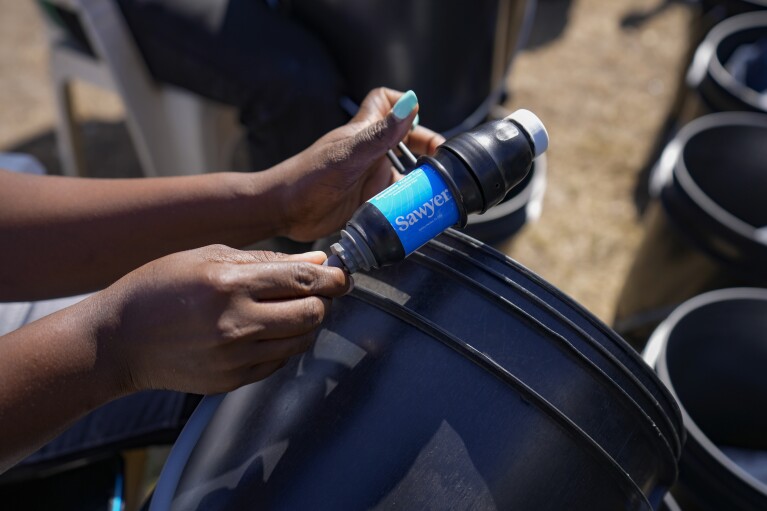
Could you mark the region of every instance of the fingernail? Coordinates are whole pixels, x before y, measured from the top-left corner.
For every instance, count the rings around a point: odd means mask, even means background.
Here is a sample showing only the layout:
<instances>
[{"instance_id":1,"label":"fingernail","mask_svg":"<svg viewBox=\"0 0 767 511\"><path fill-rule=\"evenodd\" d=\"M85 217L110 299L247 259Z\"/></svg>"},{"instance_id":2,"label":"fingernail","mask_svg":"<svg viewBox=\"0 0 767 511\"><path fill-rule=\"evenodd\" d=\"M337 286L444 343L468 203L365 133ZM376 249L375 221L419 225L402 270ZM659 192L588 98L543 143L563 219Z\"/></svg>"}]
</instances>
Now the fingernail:
<instances>
[{"instance_id":1,"label":"fingernail","mask_svg":"<svg viewBox=\"0 0 767 511\"><path fill-rule=\"evenodd\" d=\"M318 264L324 264L327 260L327 256L324 252L320 251L312 251L299 254L295 254L287 257L293 260L305 261L310 260L319 260L323 262Z\"/></svg>"},{"instance_id":2,"label":"fingernail","mask_svg":"<svg viewBox=\"0 0 767 511\"><path fill-rule=\"evenodd\" d=\"M420 120L420 114L416 114L411 127L411 131L415 129L419 124Z\"/></svg>"},{"instance_id":3,"label":"fingernail","mask_svg":"<svg viewBox=\"0 0 767 511\"><path fill-rule=\"evenodd\" d=\"M303 253L302 255L312 258L321 258L326 259L327 255L322 251L311 251Z\"/></svg>"},{"instance_id":4,"label":"fingernail","mask_svg":"<svg viewBox=\"0 0 767 511\"><path fill-rule=\"evenodd\" d=\"M392 113L396 119L400 121L405 119L411 113L418 103L416 95L412 90L409 90L397 101L392 109Z\"/></svg>"}]
</instances>

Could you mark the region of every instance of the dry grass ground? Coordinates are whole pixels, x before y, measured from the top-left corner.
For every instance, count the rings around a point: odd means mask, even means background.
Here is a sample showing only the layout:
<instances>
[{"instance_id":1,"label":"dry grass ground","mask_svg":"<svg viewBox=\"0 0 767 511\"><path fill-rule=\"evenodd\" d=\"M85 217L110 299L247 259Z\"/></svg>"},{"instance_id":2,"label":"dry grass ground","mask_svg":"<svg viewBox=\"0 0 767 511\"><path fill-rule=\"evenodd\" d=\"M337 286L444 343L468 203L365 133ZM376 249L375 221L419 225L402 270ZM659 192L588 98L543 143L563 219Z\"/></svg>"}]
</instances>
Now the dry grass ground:
<instances>
[{"instance_id":1,"label":"dry grass ground","mask_svg":"<svg viewBox=\"0 0 767 511\"><path fill-rule=\"evenodd\" d=\"M689 11L676 4L648 20L637 29L621 29L621 20L632 12L650 10L660 0L580 0L572 3L568 22L561 37L546 46L523 53L516 62L511 81L513 92L512 107L526 107L539 114L550 132L548 188L540 221L526 229L505 251L575 298L603 320L611 321L616 299L642 234L632 197L637 174L661 124L674 94L686 45Z\"/></svg>"},{"instance_id":2,"label":"dry grass ground","mask_svg":"<svg viewBox=\"0 0 767 511\"><path fill-rule=\"evenodd\" d=\"M621 29L621 20L630 13L654 8L658 0L539 0L548 30L557 29L563 11L568 16L562 32L554 39L520 54L511 77L513 96L508 106L529 108L539 114L551 132L548 187L541 221L529 227L505 248L508 253L565 291L606 321L610 321L618 292L641 234L631 196L636 174L671 101L685 48L688 12L676 4L652 17L636 29ZM56 168L52 131L54 112L46 71L45 39L34 1L0 0L0 151L26 150L40 157L49 168ZM77 90L80 117L88 122L85 134L90 168L111 168L123 176L135 172L136 161L120 123L121 105L112 95L80 86Z\"/></svg>"}]
</instances>

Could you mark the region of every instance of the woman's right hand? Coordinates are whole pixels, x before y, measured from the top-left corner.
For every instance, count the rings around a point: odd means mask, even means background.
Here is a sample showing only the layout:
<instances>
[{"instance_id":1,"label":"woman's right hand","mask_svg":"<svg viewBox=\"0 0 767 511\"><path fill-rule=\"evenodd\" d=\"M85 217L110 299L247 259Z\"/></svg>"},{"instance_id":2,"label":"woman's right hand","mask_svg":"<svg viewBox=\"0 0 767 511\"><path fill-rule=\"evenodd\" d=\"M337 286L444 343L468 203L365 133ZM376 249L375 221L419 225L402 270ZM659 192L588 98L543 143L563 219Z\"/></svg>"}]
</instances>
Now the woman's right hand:
<instances>
[{"instance_id":1,"label":"woman's right hand","mask_svg":"<svg viewBox=\"0 0 767 511\"><path fill-rule=\"evenodd\" d=\"M149 389L168 389L204 394L228 391L266 377L284 365L289 357L306 351L313 343L319 326L329 311L331 298L340 296L351 290L351 277L338 268L322 266L326 257L321 251L295 255L241 251L219 245L173 254L151 262L128 274L101 293L107 320L101 328L102 334L109 336L109 347L116 349L113 360L117 365L126 392Z\"/></svg>"}]
</instances>

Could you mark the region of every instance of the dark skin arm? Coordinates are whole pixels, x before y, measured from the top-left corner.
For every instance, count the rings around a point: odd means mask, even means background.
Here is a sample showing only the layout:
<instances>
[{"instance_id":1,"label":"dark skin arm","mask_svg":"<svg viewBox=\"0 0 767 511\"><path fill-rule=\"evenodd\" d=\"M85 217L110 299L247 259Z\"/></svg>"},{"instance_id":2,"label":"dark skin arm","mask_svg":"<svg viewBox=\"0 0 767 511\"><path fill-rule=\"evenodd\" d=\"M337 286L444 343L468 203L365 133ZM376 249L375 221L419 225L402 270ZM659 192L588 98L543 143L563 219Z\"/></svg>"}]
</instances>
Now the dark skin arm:
<instances>
[{"instance_id":1,"label":"dark skin arm","mask_svg":"<svg viewBox=\"0 0 767 511\"><path fill-rule=\"evenodd\" d=\"M0 256L0 300L27 300L71 295L103 288L124 274L146 262L176 251L217 242L233 246L242 246L250 241L275 235L285 228L275 196L271 194L273 174L213 174L173 178L107 180L25 175L0 171L0 232L10 250L3 250Z\"/></svg>"},{"instance_id":2,"label":"dark skin arm","mask_svg":"<svg viewBox=\"0 0 767 511\"><path fill-rule=\"evenodd\" d=\"M0 170L0 259L0 301L29 300L71 295L103 288L132 269L169 253L214 243L238 247L279 234L301 240L314 240L339 229L361 203L392 182L394 173L383 154L407 135L417 108L406 118L398 121L389 111L401 93L379 88L367 97L355 119L325 136L303 152L267 171L247 174L222 173L180 177L133 180L106 180L24 175ZM420 126L409 137L409 143L415 152L431 153L443 138Z\"/></svg>"},{"instance_id":3,"label":"dark skin arm","mask_svg":"<svg viewBox=\"0 0 767 511\"><path fill-rule=\"evenodd\" d=\"M0 171L0 300L35 299L104 288L80 303L0 337L0 470L4 471L92 409L118 397L145 389L171 389L196 393L220 393L264 378L281 367L289 357L309 349L332 298L348 292L352 280L341 269L322 266L323 252L288 256L264 252L249 252L218 245L177 252L213 242L238 246L278 234L306 241L326 235L343 225L361 203L397 178L383 154L407 134L417 109L401 120L389 113L400 93L380 88L369 95L357 116L298 155L269 170L254 174L224 174L129 181L101 181L72 178L30 177ZM430 154L443 139L420 127L408 137L413 151Z\"/></svg>"},{"instance_id":4,"label":"dark skin arm","mask_svg":"<svg viewBox=\"0 0 767 511\"><path fill-rule=\"evenodd\" d=\"M219 245L168 255L135 270L102 292L0 338L0 429L0 471L5 470L87 412L117 397L147 389L170 389L202 394L224 392L263 378L280 368L290 356L306 351L312 344L318 327L330 308L330 299L348 292L351 280L342 270L321 266L325 258L323 252L288 256L262 252L244 252Z\"/></svg>"}]
</instances>

